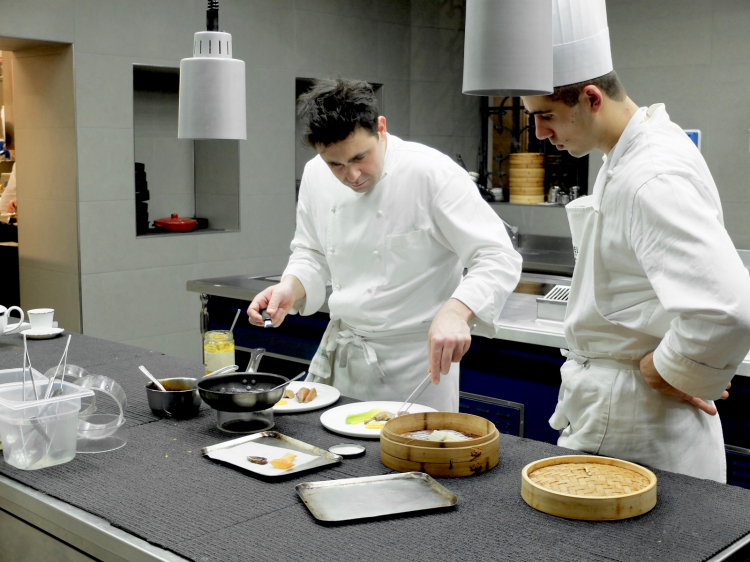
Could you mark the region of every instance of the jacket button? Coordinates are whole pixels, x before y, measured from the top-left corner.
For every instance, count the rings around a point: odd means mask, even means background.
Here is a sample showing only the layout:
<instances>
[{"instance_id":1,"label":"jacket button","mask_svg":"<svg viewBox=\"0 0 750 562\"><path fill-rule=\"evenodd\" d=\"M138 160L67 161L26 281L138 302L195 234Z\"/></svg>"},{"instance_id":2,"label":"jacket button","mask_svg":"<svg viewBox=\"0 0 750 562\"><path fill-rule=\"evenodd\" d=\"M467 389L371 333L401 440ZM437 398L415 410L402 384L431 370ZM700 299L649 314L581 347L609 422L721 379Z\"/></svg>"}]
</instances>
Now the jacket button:
<instances>
[{"instance_id":1,"label":"jacket button","mask_svg":"<svg viewBox=\"0 0 750 562\"><path fill-rule=\"evenodd\" d=\"M337 284L332 287L336 290L340 290L341 288L342 287L338 284Z\"/></svg>"},{"instance_id":2,"label":"jacket button","mask_svg":"<svg viewBox=\"0 0 750 562\"><path fill-rule=\"evenodd\" d=\"M377 250L373 252L373 255L377 257L379 254L379 253Z\"/></svg>"},{"instance_id":3,"label":"jacket button","mask_svg":"<svg viewBox=\"0 0 750 562\"><path fill-rule=\"evenodd\" d=\"M614 172L612 170L608 170L606 174L608 178L612 178L614 176Z\"/></svg>"},{"instance_id":4,"label":"jacket button","mask_svg":"<svg viewBox=\"0 0 750 562\"><path fill-rule=\"evenodd\" d=\"M377 218L381 218L383 215L382 211L378 210L380 211L377 211L376 216Z\"/></svg>"},{"instance_id":5,"label":"jacket button","mask_svg":"<svg viewBox=\"0 0 750 562\"><path fill-rule=\"evenodd\" d=\"M335 214L336 210L335 206L332 206L331 209L330 209L333 214L334 212Z\"/></svg>"}]
</instances>

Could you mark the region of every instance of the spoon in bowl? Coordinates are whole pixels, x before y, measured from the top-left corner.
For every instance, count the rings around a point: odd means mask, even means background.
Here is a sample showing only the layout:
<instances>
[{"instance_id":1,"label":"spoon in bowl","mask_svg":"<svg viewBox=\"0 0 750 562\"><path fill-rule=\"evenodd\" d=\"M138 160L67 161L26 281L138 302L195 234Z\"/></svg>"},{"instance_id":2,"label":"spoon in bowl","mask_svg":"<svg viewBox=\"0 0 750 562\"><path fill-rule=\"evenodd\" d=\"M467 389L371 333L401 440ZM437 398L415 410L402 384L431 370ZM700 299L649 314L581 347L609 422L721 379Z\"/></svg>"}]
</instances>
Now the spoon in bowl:
<instances>
[{"instance_id":1,"label":"spoon in bowl","mask_svg":"<svg viewBox=\"0 0 750 562\"><path fill-rule=\"evenodd\" d=\"M155 384L158 389L162 391L167 392L166 390L160 382L143 366L140 366L139 369Z\"/></svg>"}]
</instances>

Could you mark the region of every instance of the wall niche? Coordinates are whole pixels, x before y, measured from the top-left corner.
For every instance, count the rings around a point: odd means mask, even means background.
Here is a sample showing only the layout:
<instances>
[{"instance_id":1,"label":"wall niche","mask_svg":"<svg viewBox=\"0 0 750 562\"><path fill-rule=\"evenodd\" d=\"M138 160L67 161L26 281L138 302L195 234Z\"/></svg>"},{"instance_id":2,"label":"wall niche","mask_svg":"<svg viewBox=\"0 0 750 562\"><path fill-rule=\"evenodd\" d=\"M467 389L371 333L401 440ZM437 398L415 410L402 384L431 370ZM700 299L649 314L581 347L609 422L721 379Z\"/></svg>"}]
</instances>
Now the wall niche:
<instances>
[{"instance_id":1,"label":"wall niche","mask_svg":"<svg viewBox=\"0 0 750 562\"><path fill-rule=\"evenodd\" d=\"M179 67L133 65L133 115L135 178L135 223L137 236L179 235L239 231L239 140L200 140L178 139L179 91ZM198 220L197 228L189 232L175 232L153 225L157 219L168 218L174 215Z\"/></svg>"}]
</instances>

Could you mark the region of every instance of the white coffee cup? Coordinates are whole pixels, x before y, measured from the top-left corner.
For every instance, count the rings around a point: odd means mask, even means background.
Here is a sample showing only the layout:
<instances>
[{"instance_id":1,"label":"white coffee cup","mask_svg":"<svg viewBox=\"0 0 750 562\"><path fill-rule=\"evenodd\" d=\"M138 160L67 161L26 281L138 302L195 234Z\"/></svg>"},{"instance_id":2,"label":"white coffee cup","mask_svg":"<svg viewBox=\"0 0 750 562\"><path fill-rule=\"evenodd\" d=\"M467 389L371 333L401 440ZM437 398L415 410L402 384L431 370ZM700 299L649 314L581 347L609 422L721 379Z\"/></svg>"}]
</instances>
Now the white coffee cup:
<instances>
[{"instance_id":1,"label":"white coffee cup","mask_svg":"<svg viewBox=\"0 0 750 562\"><path fill-rule=\"evenodd\" d=\"M53 326L54 309L48 308L41 308L39 309L34 309L27 311L28 316L32 329L37 330L47 330L52 328Z\"/></svg>"},{"instance_id":2,"label":"white coffee cup","mask_svg":"<svg viewBox=\"0 0 750 562\"><path fill-rule=\"evenodd\" d=\"M12 333L20 329L21 326L25 317L23 311L20 307L14 306L7 308L3 306L0 306L0 335ZM8 326L8 321L11 310L16 310L20 312L20 321L16 324Z\"/></svg>"}]
</instances>

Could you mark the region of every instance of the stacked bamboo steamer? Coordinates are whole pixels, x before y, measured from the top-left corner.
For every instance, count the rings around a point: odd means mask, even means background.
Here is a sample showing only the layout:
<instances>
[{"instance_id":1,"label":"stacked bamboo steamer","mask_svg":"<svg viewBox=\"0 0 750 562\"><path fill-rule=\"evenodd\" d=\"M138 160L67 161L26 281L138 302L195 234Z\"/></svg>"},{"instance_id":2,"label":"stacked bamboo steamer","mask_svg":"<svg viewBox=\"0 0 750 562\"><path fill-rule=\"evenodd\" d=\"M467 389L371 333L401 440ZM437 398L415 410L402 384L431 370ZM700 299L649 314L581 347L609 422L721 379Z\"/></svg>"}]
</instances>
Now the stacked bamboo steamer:
<instances>
[{"instance_id":1,"label":"stacked bamboo steamer","mask_svg":"<svg viewBox=\"0 0 750 562\"><path fill-rule=\"evenodd\" d=\"M515 153L510 155L509 185L510 191L510 203L525 204L536 204L544 202L544 180L545 176L544 163L544 155L536 153Z\"/></svg>"},{"instance_id":2,"label":"stacked bamboo steamer","mask_svg":"<svg viewBox=\"0 0 750 562\"><path fill-rule=\"evenodd\" d=\"M384 465L399 472L417 471L426 473L434 477L461 477L482 473L495 467L499 461L499 432L493 423L483 418L469 414L444 412L429 412L425 413L403 415L392 419L386 423L380 434L381 460ZM479 436L465 441L447 442L432 441L405 436L407 432L436 429L453 430Z\"/></svg>"}]
</instances>

